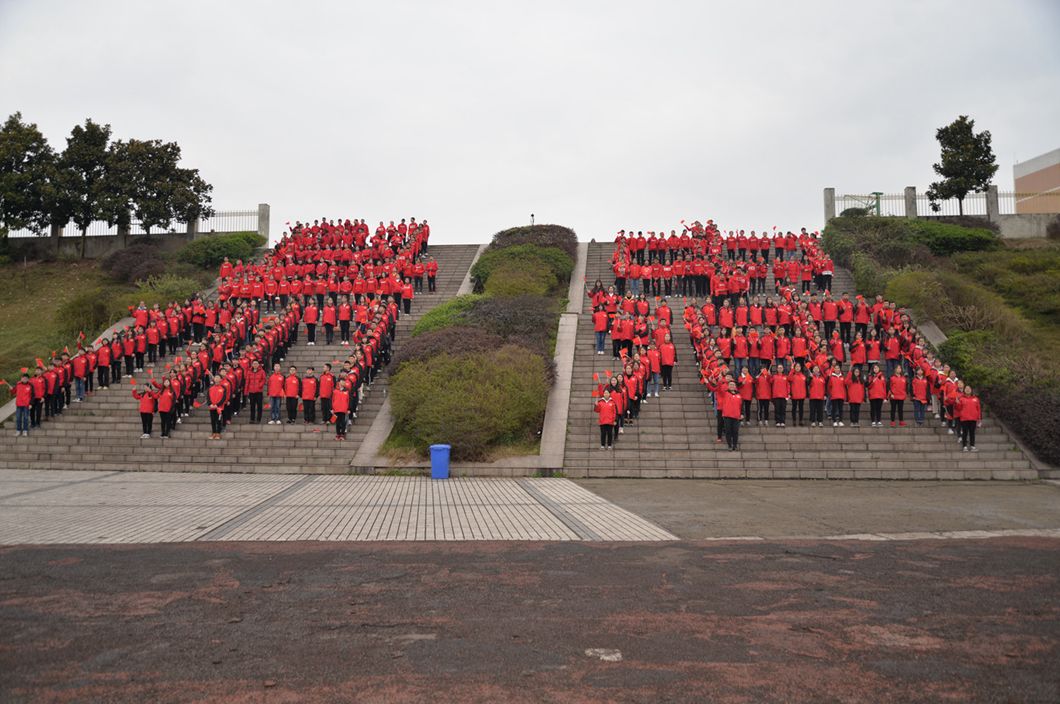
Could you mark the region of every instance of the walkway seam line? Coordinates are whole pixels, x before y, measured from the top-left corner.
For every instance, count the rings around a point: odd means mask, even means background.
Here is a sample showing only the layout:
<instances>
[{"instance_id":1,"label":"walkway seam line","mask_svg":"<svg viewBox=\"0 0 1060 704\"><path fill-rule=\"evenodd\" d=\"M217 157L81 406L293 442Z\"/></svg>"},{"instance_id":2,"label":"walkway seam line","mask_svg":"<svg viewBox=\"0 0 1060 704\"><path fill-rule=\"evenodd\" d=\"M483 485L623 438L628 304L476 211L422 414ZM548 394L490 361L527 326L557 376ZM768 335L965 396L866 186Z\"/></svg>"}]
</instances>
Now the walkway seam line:
<instances>
[{"instance_id":1,"label":"walkway seam line","mask_svg":"<svg viewBox=\"0 0 1060 704\"><path fill-rule=\"evenodd\" d=\"M568 512L564 507L547 496L525 479L518 479L517 482L520 487L549 511L554 516L583 540L603 541L606 540Z\"/></svg>"},{"instance_id":2,"label":"walkway seam line","mask_svg":"<svg viewBox=\"0 0 1060 704\"><path fill-rule=\"evenodd\" d=\"M96 481L117 475L126 473L122 471L115 471L87 479L76 480L65 482L55 482L52 486L42 487L0 497L0 503L9 499L67 487Z\"/></svg>"},{"instance_id":3,"label":"walkway seam line","mask_svg":"<svg viewBox=\"0 0 1060 704\"><path fill-rule=\"evenodd\" d=\"M306 475L286 488L261 502L249 508L204 534L197 537L195 541L201 541L216 540L227 536L264 511L313 481L320 475Z\"/></svg>"}]
</instances>

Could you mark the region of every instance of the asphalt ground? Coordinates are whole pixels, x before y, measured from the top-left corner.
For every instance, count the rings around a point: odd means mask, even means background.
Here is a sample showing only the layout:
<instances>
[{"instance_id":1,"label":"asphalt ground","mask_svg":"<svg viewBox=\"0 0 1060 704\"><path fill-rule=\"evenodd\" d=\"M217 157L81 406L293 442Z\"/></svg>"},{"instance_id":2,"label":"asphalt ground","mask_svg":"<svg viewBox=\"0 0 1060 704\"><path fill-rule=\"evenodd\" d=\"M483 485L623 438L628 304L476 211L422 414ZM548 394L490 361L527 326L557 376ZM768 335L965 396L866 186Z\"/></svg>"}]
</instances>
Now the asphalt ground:
<instances>
[{"instance_id":1,"label":"asphalt ground","mask_svg":"<svg viewBox=\"0 0 1060 704\"><path fill-rule=\"evenodd\" d=\"M772 538L821 537L856 534L942 533L956 531L997 531L1031 529L1060 529L1060 482L988 482L777 480L596 479L575 481L594 493L654 523L681 538L756 537Z\"/></svg>"},{"instance_id":2,"label":"asphalt ground","mask_svg":"<svg viewBox=\"0 0 1060 704\"><path fill-rule=\"evenodd\" d=\"M0 702L506 702L939 702L1060 702L1060 539L1002 538L984 540L850 541L803 540L647 543L194 543L123 546L27 546L0 548Z\"/></svg>"}]
</instances>

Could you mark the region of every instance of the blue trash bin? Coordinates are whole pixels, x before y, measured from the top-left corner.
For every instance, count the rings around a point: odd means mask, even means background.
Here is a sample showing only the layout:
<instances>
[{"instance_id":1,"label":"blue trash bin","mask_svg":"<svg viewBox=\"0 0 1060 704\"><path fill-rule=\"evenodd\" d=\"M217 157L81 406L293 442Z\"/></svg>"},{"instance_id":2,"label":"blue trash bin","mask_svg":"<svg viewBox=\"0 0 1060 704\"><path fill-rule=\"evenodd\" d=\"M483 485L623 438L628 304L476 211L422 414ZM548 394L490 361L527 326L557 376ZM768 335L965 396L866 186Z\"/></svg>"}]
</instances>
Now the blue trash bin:
<instances>
[{"instance_id":1,"label":"blue trash bin","mask_svg":"<svg viewBox=\"0 0 1060 704\"><path fill-rule=\"evenodd\" d=\"M447 444L436 444L430 446L431 466L431 479L449 479L449 466L451 445Z\"/></svg>"}]
</instances>

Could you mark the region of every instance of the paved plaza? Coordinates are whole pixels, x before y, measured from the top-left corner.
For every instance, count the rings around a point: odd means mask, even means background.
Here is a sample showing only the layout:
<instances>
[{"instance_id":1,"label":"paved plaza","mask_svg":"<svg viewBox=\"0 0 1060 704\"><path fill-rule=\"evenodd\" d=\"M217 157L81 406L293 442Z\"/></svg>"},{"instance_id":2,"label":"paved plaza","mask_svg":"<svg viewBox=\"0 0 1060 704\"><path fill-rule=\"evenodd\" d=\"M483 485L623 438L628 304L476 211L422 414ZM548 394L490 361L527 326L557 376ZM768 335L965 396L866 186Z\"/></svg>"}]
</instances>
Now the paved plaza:
<instances>
[{"instance_id":1,"label":"paved plaza","mask_svg":"<svg viewBox=\"0 0 1060 704\"><path fill-rule=\"evenodd\" d=\"M0 544L97 543L143 543L205 541L507 540L563 541L580 540L674 540L676 536L566 479L452 479L441 482L419 477L88 472L41 470L0 470Z\"/></svg>"}]
</instances>

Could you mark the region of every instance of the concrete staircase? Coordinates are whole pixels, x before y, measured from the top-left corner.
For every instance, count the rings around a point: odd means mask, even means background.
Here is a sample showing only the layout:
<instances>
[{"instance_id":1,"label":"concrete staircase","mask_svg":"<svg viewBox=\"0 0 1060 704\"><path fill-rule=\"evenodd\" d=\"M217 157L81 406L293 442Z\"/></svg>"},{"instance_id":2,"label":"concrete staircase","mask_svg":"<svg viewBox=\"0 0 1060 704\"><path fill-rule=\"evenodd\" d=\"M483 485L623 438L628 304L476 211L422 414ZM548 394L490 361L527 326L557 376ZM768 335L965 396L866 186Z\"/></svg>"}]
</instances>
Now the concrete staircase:
<instances>
[{"instance_id":1,"label":"concrete staircase","mask_svg":"<svg viewBox=\"0 0 1060 704\"><path fill-rule=\"evenodd\" d=\"M705 388L698 381L698 370L691 353L686 334L679 322L683 305L680 298L671 301L677 332L678 364L675 368L673 390L642 404L639 421L627 426L612 451L600 450L597 416L593 410L593 372L614 371L618 363L610 357L610 342L604 357L594 353L591 313L587 305L579 322L564 468L571 477L677 477L967 479L1037 479L1037 473L988 412L977 437L978 453L962 453L955 437L931 417L923 428L870 428L850 428L767 427L747 426L741 429L741 451L729 452L723 443L716 443L715 415ZM590 244L585 278L610 280L609 260L614 245L605 242ZM848 274L837 272L834 290L855 291ZM867 420L868 408L865 404L862 416ZM771 278L766 289L772 292Z\"/></svg>"},{"instance_id":2,"label":"concrete staircase","mask_svg":"<svg viewBox=\"0 0 1060 704\"><path fill-rule=\"evenodd\" d=\"M330 426L302 424L301 418L294 425L249 424L249 408L236 416L220 441L210 440L209 414L205 406L193 410L166 441L161 439L157 415L152 439L140 439L140 420L128 380L68 408L60 419L46 423L27 437L14 438L13 421L6 424L0 443L0 468L34 468L102 470L329 473L345 473L383 400L388 378L384 369L363 400L346 442L337 442ZM436 294L416 294L410 316L402 315L397 327L395 349L401 345L420 316L437 305L455 296L474 258L478 245L433 245L429 252L440 263ZM299 343L290 349L283 366L295 365L301 370L312 364L318 375L324 363L344 359L347 347L323 345L323 332L318 330L318 345L306 347L304 328L300 331ZM150 379L146 372L135 375L141 384ZM269 413L266 399L265 421Z\"/></svg>"}]
</instances>

